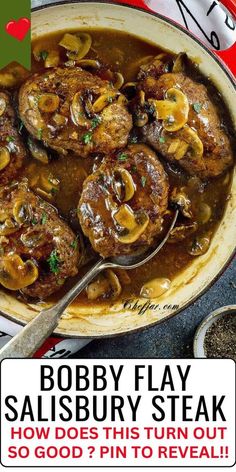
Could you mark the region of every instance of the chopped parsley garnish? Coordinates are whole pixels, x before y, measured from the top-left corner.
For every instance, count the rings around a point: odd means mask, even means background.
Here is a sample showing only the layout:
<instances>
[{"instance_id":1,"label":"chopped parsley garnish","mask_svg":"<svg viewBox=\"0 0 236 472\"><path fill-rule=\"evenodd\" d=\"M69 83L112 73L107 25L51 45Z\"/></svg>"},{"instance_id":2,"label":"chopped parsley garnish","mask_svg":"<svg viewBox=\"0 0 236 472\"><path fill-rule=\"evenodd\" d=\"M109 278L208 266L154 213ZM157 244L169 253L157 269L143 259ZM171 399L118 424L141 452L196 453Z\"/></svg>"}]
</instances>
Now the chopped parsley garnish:
<instances>
[{"instance_id":1,"label":"chopped parsley garnish","mask_svg":"<svg viewBox=\"0 0 236 472\"><path fill-rule=\"evenodd\" d=\"M97 116L93 118L91 124L92 129L94 129L100 124L102 120L100 116Z\"/></svg>"},{"instance_id":2,"label":"chopped parsley garnish","mask_svg":"<svg viewBox=\"0 0 236 472\"><path fill-rule=\"evenodd\" d=\"M41 223L42 225L46 224L47 220L47 218L48 218L46 213L44 212L41 219Z\"/></svg>"},{"instance_id":3,"label":"chopped parsley garnish","mask_svg":"<svg viewBox=\"0 0 236 472\"><path fill-rule=\"evenodd\" d=\"M14 140L16 139L12 136L7 136L6 140L8 143L16 141Z\"/></svg>"},{"instance_id":4,"label":"chopped parsley garnish","mask_svg":"<svg viewBox=\"0 0 236 472\"><path fill-rule=\"evenodd\" d=\"M126 161L128 159L128 155L124 153L120 153L118 156L118 160L122 162Z\"/></svg>"},{"instance_id":5,"label":"chopped parsley garnish","mask_svg":"<svg viewBox=\"0 0 236 472\"><path fill-rule=\"evenodd\" d=\"M58 188L54 187L51 189L51 195L54 196L57 194L58 190Z\"/></svg>"},{"instance_id":6,"label":"chopped parsley garnish","mask_svg":"<svg viewBox=\"0 0 236 472\"><path fill-rule=\"evenodd\" d=\"M89 132L87 133L82 136L82 141L83 139L84 144L90 144L92 141L92 132Z\"/></svg>"},{"instance_id":7,"label":"chopped parsley garnish","mask_svg":"<svg viewBox=\"0 0 236 472\"><path fill-rule=\"evenodd\" d=\"M202 108L202 104L197 102L192 105L192 106L194 110L197 114L200 113L200 112Z\"/></svg>"},{"instance_id":8,"label":"chopped parsley garnish","mask_svg":"<svg viewBox=\"0 0 236 472\"><path fill-rule=\"evenodd\" d=\"M145 176L142 176L141 178L141 182L143 189L145 187L147 179Z\"/></svg>"},{"instance_id":9,"label":"chopped parsley garnish","mask_svg":"<svg viewBox=\"0 0 236 472\"><path fill-rule=\"evenodd\" d=\"M70 245L71 248L75 250L78 248L78 242L77 237Z\"/></svg>"},{"instance_id":10,"label":"chopped parsley garnish","mask_svg":"<svg viewBox=\"0 0 236 472\"><path fill-rule=\"evenodd\" d=\"M165 143L166 140L165 137L161 136L160 138L159 136L159 141L161 144Z\"/></svg>"},{"instance_id":11,"label":"chopped parsley garnish","mask_svg":"<svg viewBox=\"0 0 236 472\"><path fill-rule=\"evenodd\" d=\"M52 273L57 274L59 273L60 269L59 270L60 262L61 262L56 249L54 249L51 253L48 259L47 258L48 265L49 263L50 270Z\"/></svg>"},{"instance_id":12,"label":"chopped parsley garnish","mask_svg":"<svg viewBox=\"0 0 236 472\"><path fill-rule=\"evenodd\" d=\"M37 138L38 140L42 140L42 134L43 130L41 128L37 130Z\"/></svg>"},{"instance_id":13,"label":"chopped parsley garnish","mask_svg":"<svg viewBox=\"0 0 236 472\"><path fill-rule=\"evenodd\" d=\"M139 141L138 140L137 136L133 136L130 140L130 143L135 144Z\"/></svg>"},{"instance_id":14,"label":"chopped parsley garnish","mask_svg":"<svg viewBox=\"0 0 236 472\"><path fill-rule=\"evenodd\" d=\"M45 61L47 58L49 54L48 51L44 50L42 51L41 51L39 56L41 57L39 58Z\"/></svg>"},{"instance_id":15,"label":"chopped parsley garnish","mask_svg":"<svg viewBox=\"0 0 236 472\"><path fill-rule=\"evenodd\" d=\"M38 221L34 216L31 221L32 225L36 225L38 222Z\"/></svg>"},{"instance_id":16,"label":"chopped parsley garnish","mask_svg":"<svg viewBox=\"0 0 236 472\"><path fill-rule=\"evenodd\" d=\"M20 134L23 128L24 128L24 124L22 120L20 120L18 129L19 129Z\"/></svg>"},{"instance_id":17,"label":"chopped parsley garnish","mask_svg":"<svg viewBox=\"0 0 236 472\"><path fill-rule=\"evenodd\" d=\"M98 183L102 186L104 186L105 181L105 177L104 174L100 173L98 177Z\"/></svg>"},{"instance_id":18,"label":"chopped parsley garnish","mask_svg":"<svg viewBox=\"0 0 236 472\"><path fill-rule=\"evenodd\" d=\"M137 167L134 165L132 165L130 170L132 170L130 171L134 173L137 172Z\"/></svg>"}]
</instances>

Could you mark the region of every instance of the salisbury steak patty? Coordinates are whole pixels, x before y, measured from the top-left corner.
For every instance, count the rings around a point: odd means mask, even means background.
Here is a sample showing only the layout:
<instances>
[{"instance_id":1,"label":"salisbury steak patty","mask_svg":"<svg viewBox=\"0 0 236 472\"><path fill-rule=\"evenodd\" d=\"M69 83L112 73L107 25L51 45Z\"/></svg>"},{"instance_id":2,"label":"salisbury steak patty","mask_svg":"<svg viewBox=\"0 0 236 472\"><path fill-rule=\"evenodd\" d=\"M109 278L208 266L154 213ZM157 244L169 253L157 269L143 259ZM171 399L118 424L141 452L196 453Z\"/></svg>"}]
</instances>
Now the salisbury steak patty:
<instances>
[{"instance_id":1,"label":"salisbury steak patty","mask_svg":"<svg viewBox=\"0 0 236 472\"><path fill-rule=\"evenodd\" d=\"M105 158L99 169L85 180L81 197L78 208L79 219L84 234L89 238L94 250L104 257L126 254L135 251L139 246L152 243L154 237L159 235L162 230L163 216L166 210L168 202L168 179L162 165L153 151L145 145L131 145L112 158Z\"/></svg>"},{"instance_id":2,"label":"salisbury steak patty","mask_svg":"<svg viewBox=\"0 0 236 472\"><path fill-rule=\"evenodd\" d=\"M45 73L33 75L21 88L19 96L19 107L21 118L29 132L38 139L42 139L48 146L60 152L71 150L83 157L93 152L106 153L125 146L132 126L132 119L127 110L124 96L119 93L110 82L102 80L98 77L77 67L73 68L57 68Z\"/></svg>"},{"instance_id":3,"label":"salisbury steak patty","mask_svg":"<svg viewBox=\"0 0 236 472\"><path fill-rule=\"evenodd\" d=\"M145 92L146 104L153 115L149 122L142 129L144 140L162 154L168 160L179 165L192 175L196 175L202 178L215 177L219 175L233 163L233 156L229 138L222 126L221 120L216 107L209 97L206 86L196 82L183 73L166 73L159 78L147 77L139 83L139 88Z\"/></svg>"},{"instance_id":4,"label":"salisbury steak patty","mask_svg":"<svg viewBox=\"0 0 236 472\"><path fill-rule=\"evenodd\" d=\"M79 262L80 251L78 246L76 237L70 228L61 219L53 207L28 190L27 184L24 182L13 187L1 188L0 196L0 283L7 288L13 290L20 290L28 296L43 299L59 289L68 277L76 275Z\"/></svg>"},{"instance_id":5,"label":"salisbury steak patty","mask_svg":"<svg viewBox=\"0 0 236 472\"><path fill-rule=\"evenodd\" d=\"M0 92L0 185L4 185L16 178L19 169L22 167L23 161L26 156L25 148L17 129L16 118L15 113L11 104L9 95L4 92Z\"/></svg>"}]
</instances>

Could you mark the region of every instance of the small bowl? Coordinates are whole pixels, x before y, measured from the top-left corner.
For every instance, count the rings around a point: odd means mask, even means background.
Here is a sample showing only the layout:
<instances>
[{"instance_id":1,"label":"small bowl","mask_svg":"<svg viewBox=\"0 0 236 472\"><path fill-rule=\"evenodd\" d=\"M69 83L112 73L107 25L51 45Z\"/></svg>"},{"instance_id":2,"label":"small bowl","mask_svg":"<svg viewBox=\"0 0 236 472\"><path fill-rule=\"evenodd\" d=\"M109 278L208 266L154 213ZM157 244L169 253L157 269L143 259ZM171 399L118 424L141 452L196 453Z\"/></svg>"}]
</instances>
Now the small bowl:
<instances>
[{"instance_id":1,"label":"small bowl","mask_svg":"<svg viewBox=\"0 0 236 472\"><path fill-rule=\"evenodd\" d=\"M229 306L225 306L220 308L216 310L211 313L205 318L203 320L197 329L196 333L195 333L193 346L194 356L196 358L208 358L205 354L204 346L205 336L207 331L213 323L214 323L219 319L223 317L233 313L236 317L236 305L231 305Z\"/></svg>"}]
</instances>

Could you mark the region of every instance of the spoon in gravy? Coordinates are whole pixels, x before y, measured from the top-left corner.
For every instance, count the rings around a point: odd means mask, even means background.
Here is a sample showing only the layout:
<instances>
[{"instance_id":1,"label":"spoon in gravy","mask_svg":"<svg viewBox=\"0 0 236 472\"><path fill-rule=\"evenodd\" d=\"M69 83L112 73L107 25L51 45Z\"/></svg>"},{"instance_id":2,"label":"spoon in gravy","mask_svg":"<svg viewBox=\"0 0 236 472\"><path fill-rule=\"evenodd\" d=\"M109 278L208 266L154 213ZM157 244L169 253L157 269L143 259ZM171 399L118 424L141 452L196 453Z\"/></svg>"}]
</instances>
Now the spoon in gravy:
<instances>
[{"instance_id":1,"label":"spoon in gravy","mask_svg":"<svg viewBox=\"0 0 236 472\"><path fill-rule=\"evenodd\" d=\"M101 258L94 265L65 295L58 303L48 309L42 310L33 320L28 323L24 329L20 332L4 347L0 351L0 360L8 358L27 358L32 356L52 333L57 326L61 317L65 310L98 274L105 269L124 269L126 270L135 269L143 265L149 261L160 251L167 241L176 223L180 209L176 209L171 225L164 239L155 247L145 248L144 251L129 255L114 257L105 259Z\"/></svg>"}]
</instances>

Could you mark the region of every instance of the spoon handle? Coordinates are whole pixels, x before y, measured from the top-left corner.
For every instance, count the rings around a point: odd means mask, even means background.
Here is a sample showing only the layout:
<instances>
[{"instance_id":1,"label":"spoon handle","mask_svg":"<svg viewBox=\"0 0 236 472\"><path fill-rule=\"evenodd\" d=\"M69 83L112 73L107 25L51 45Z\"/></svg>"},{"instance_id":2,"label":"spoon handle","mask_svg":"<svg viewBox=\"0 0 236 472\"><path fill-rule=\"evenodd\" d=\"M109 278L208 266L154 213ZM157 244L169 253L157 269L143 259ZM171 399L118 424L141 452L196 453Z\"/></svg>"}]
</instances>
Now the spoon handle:
<instances>
[{"instance_id":1,"label":"spoon handle","mask_svg":"<svg viewBox=\"0 0 236 472\"><path fill-rule=\"evenodd\" d=\"M100 259L78 282L57 304L50 308L43 310L32 320L8 343L0 350L0 361L7 358L25 358L32 357L33 355L51 334L57 326L61 316L67 307L83 290L104 268L105 266L103 259Z\"/></svg>"}]
</instances>

